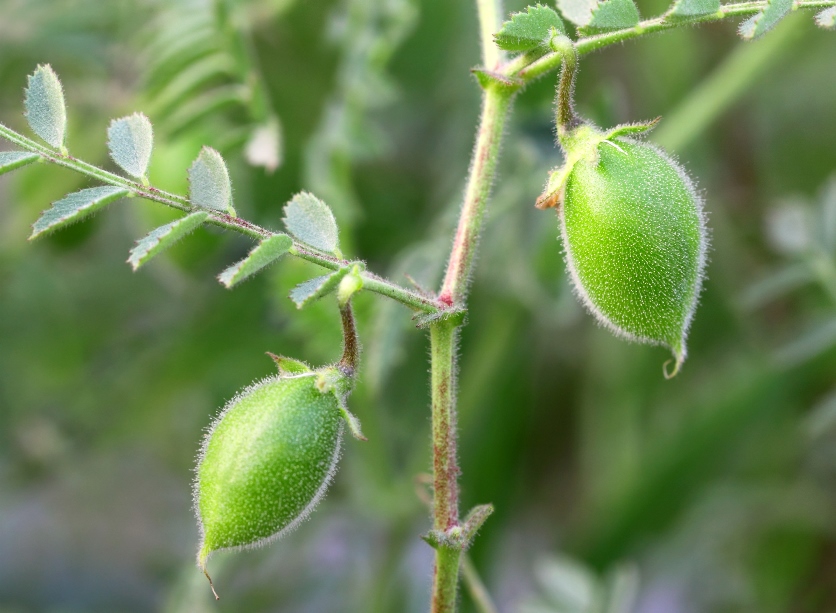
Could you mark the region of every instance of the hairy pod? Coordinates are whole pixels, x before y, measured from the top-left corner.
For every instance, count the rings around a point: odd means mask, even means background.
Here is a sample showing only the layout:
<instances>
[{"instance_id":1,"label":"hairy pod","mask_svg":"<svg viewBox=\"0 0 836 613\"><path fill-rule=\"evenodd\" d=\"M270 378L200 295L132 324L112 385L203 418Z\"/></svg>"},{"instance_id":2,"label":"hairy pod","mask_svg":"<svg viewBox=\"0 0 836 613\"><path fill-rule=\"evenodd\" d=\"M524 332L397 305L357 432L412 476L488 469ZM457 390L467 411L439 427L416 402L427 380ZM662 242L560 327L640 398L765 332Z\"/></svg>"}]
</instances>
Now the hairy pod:
<instances>
[{"instance_id":1,"label":"hairy pod","mask_svg":"<svg viewBox=\"0 0 836 613\"><path fill-rule=\"evenodd\" d=\"M686 339L701 287L706 257L706 232L701 201L683 168L657 147L623 135L640 131L643 126L624 126L604 134L588 126L582 126L562 143L568 164L554 174L540 205L560 202L559 214L567 264L577 293L584 304L597 319L616 334L627 339L667 346L674 353L675 365L669 377L678 371L686 355Z\"/></svg>"},{"instance_id":2,"label":"hairy pod","mask_svg":"<svg viewBox=\"0 0 836 613\"><path fill-rule=\"evenodd\" d=\"M218 550L259 546L279 537L291 530L304 520L323 496L335 472L339 456L346 412L342 405L343 390L333 382L341 377L335 368L327 371L282 375L266 379L250 387L228 403L205 437L196 472L195 505L201 532L198 563L203 570L210 554Z\"/></svg>"}]
</instances>

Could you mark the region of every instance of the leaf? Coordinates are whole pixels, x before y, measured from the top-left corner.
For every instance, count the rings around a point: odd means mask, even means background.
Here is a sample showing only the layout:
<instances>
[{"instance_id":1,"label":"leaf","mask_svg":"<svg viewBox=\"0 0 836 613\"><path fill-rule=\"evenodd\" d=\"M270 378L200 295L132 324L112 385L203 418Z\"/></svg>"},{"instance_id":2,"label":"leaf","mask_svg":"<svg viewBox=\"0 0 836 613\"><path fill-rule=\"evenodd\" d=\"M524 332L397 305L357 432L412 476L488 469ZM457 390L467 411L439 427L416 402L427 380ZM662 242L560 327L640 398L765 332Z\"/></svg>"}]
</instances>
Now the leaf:
<instances>
[{"instance_id":1,"label":"leaf","mask_svg":"<svg viewBox=\"0 0 836 613\"><path fill-rule=\"evenodd\" d=\"M246 143L244 152L247 160L250 165L263 168L269 173L274 172L280 165L282 161L282 151L281 130L277 118L273 117L255 128Z\"/></svg>"},{"instance_id":2,"label":"leaf","mask_svg":"<svg viewBox=\"0 0 836 613\"><path fill-rule=\"evenodd\" d=\"M538 4L534 6L529 6L526 11L513 14L510 20L506 21L499 32L494 35L495 43L502 49L508 51L527 51L548 42L553 28L562 34L566 33L564 25L558 14L549 7Z\"/></svg>"},{"instance_id":3,"label":"leaf","mask_svg":"<svg viewBox=\"0 0 836 613\"><path fill-rule=\"evenodd\" d=\"M284 207L284 216L283 220L288 231L301 241L315 248L332 254L338 250L338 227L331 209L321 200L309 192L301 192L293 197L289 203Z\"/></svg>"},{"instance_id":4,"label":"leaf","mask_svg":"<svg viewBox=\"0 0 836 613\"><path fill-rule=\"evenodd\" d=\"M13 151L8 152L0 152L0 175L7 173L37 161L40 157L38 154L25 152Z\"/></svg>"},{"instance_id":5,"label":"leaf","mask_svg":"<svg viewBox=\"0 0 836 613\"><path fill-rule=\"evenodd\" d=\"M586 27L591 30L611 30L632 27L639 23L640 17L638 10L633 0L605 0L599 3L597 7L592 10L592 16L590 21Z\"/></svg>"},{"instance_id":6,"label":"leaf","mask_svg":"<svg viewBox=\"0 0 836 613\"><path fill-rule=\"evenodd\" d=\"M25 105L27 121L34 132L51 146L61 149L64 145L66 132L66 110L63 91L60 81L50 65L39 65L34 73L28 77L28 86L25 92Z\"/></svg>"},{"instance_id":7,"label":"leaf","mask_svg":"<svg viewBox=\"0 0 836 613\"><path fill-rule=\"evenodd\" d=\"M675 17L685 18L713 14L720 10L720 0L677 0L668 12L666 17Z\"/></svg>"},{"instance_id":8,"label":"leaf","mask_svg":"<svg viewBox=\"0 0 836 613\"><path fill-rule=\"evenodd\" d=\"M194 230L208 219L209 215L206 211L198 211L153 230L145 237L137 242L136 246L131 251L127 261L135 271L149 260L170 247Z\"/></svg>"},{"instance_id":9,"label":"leaf","mask_svg":"<svg viewBox=\"0 0 836 613\"><path fill-rule=\"evenodd\" d=\"M302 361L287 357L274 354L270 352L266 352L269 357L275 362L281 376L282 375L304 374L312 372L312 370L309 365Z\"/></svg>"},{"instance_id":10,"label":"leaf","mask_svg":"<svg viewBox=\"0 0 836 613\"><path fill-rule=\"evenodd\" d=\"M54 203L52 207L44 212L34 225L30 240L50 231L54 230L84 218L114 201L129 195L129 190L120 187L110 186L102 186L82 190L71 194Z\"/></svg>"},{"instance_id":11,"label":"leaf","mask_svg":"<svg viewBox=\"0 0 836 613\"><path fill-rule=\"evenodd\" d=\"M350 268L343 268L332 273L311 279L296 286L290 293L290 299L296 304L299 309L335 290L343 277L349 272Z\"/></svg>"},{"instance_id":12,"label":"leaf","mask_svg":"<svg viewBox=\"0 0 836 613\"><path fill-rule=\"evenodd\" d=\"M218 277L219 281L228 288L249 277L270 264L289 251L293 244L292 238L285 234L278 234L263 240L243 259L223 271Z\"/></svg>"},{"instance_id":13,"label":"leaf","mask_svg":"<svg viewBox=\"0 0 836 613\"><path fill-rule=\"evenodd\" d=\"M773 28L783 18L791 11L793 4L793 0L769 0L765 8L759 13L741 24L738 31L741 37L747 40L752 40L761 36Z\"/></svg>"},{"instance_id":14,"label":"leaf","mask_svg":"<svg viewBox=\"0 0 836 613\"><path fill-rule=\"evenodd\" d=\"M108 131L108 146L111 156L115 163L129 174L140 179L146 176L153 145L153 129L150 121L143 113L135 113L129 116L111 121Z\"/></svg>"},{"instance_id":15,"label":"leaf","mask_svg":"<svg viewBox=\"0 0 836 613\"><path fill-rule=\"evenodd\" d=\"M836 28L836 6L828 8L817 14L815 21L818 26L827 29L832 29Z\"/></svg>"},{"instance_id":16,"label":"leaf","mask_svg":"<svg viewBox=\"0 0 836 613\"><path fill-rule=\"evenodd\" d=\"M580 27L586 26L592 20L592 12L598 4L598 0L557 0L558 7L564 18L570 21Z\"/></svg>"},{"instance_id":17,"label":"leaf","mask_svg":"<svg viewBox=\"0 0 836 613\"><path fill-rule=\"evenodd\" d=\"M199 206L228 213L232 216L236 215L233 205L231 183L226 165L220 154L215 150L205 145L198 156L189 169L190 197L193 203Z\"/></svg>"}]
</instances>

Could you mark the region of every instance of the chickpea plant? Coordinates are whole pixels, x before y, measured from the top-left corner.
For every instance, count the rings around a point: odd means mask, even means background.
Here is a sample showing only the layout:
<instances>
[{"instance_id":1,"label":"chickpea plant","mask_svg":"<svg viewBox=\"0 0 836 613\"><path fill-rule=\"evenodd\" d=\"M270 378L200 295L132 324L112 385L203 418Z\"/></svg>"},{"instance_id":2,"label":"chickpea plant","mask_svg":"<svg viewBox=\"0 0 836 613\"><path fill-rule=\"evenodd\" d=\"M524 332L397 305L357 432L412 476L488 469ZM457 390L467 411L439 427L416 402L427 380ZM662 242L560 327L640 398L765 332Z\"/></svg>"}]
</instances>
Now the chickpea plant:
<instances>
[{"instance_id":1,"label":"chickpea plant","mask_svg":"<svg viewBox=\"0 0 836 613\"><path fill-rule=\"evenodd\" d=\"M560 12L539 3L501 23L499 0L477 0L483 65L472 70L483 93L481 118L459 221L442 287L433 296L403 287L366 270L365 264L340 252L338 224L326 203L306 191L295 195L284 208L284 233L267 229L237 217L228 169L219 152L205 146L188 170L190 189L188 197L153 188L147 173L154 143L150 118L138 113L112 121L107 131L109 154L126 175L114 174L72 156L66 142L66 107L62 85L50 65L39 66L29 78L24 101L27 121L40 143L0 124L0 135L19 149L0 153L0 174L40 161L67 167L101 184L60 198L33 223L32 239L56 230L126 197L150 200L182 211L184 216L149 233L129 252L128 263L136 270L204 224L245 234L256 242L246 257L218 274L220 282L229 289L287 255L318 264L326 273L292 289L290 299L300 308L322 298L334 299L342 317L344 351L339 363L315 368L289 357L273 356L279 374L247 387L226 405L203 440L194 483L194 505L200 530L197 562L208 578L207 562L213 551L253 547L274 540L301 523L324 495L337 469L345 425L356 439L365 441L358 421L346 404L359 368L359 345L351 305L353 295L366 290L400 302L412 310L417 327L430 330L431 361L433 478L432 529L423 539L436 550L431 605L433 613L455 612L462 555L493 508L479 505L462 520L459 514L455 395L458 330L465 321L469 285L505 125L514 98L529 82L562 68L557 88L555 127L564 162L550 174L536 207L556 210L568 270L579 299L599 323L625 339L662 345L672 351L674 364L665 363L664 376L673 377L685 362L687 331L698 301L706 259L707 231L700 193L681 165L641 137L660 120L601 128L579 118L574 111L573 88L579 58L587 53L654 32L735 17L746 17L738 31L745 40L761 37L794 9L821 9L814 20L821 28L836 28L836 0L757 0L721 5L719 0L677 0L663 15L642 21L634 0L556 0ZM572 23L578 37L571 39L564 19Z\"/></svg>"}]
</instances>

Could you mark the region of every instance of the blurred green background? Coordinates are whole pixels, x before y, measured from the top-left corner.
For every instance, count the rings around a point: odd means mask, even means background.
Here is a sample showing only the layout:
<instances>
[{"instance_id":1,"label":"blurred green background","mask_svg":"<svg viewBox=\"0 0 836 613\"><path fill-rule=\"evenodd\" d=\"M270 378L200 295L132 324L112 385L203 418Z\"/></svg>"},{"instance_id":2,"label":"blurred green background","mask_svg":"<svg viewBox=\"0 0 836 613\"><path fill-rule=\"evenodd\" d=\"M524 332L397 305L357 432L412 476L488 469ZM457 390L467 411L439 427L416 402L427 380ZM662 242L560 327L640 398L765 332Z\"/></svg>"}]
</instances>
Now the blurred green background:
<instances>
[{"instance_id":1,"label":"blurred green background","mask_svg":"<svg viewBox=\"0 0 836 613\"><path fill-rule=\"evenodd\" d=\"M732 23L686 28L608 49L581 60L577 97L580 112L601 126L665 116L652 139L669 147L699 181L713 230L708 279L692 329L689 360L676 380L662 378L665 350L617 341L582 311L568 287L554 214L532 208L550 169L561 161L552 133L553 74L519 95L507 133L461 346L460 423L463 508L491 501L497 507L469 555L503 613L831 613L836 601L836 34L815 29L811 14L801 12L756 43L740 43ZM370 442L347 441L338 478L323 505L293 535L265 549L215 557L209 566L223 599L216 605L193 562L198 535L191 509L191 473L203 430L228 397L274 370L266 350L321 364L339 357L339 317L330 299L298 312L286 296L293 285L318 273L315 266L288 259L231 292L213 277L250 248L243 238L203 229L134 275L124 261L134 240L173 216L153 203L123 201L96 217L35 243L26 242L30 225L50 202L89 183L66 170L41 165L0 178L0 612L423 612L427 607L433 552L418 538L430 525L416 479L429 468L428 344L403 307L372 295L356 300L365 352L359 387L351 400ZM403 284L409 276L435 287L449 247L478 115L479 91L468 70L480 61L474 2L441 0L0 0L0 121L26 133L21 100L26 75L39 63L51 63L64 81L70 113L68 145L74 155L112 169L105 147L107 121L135 110L147 112L157 128L152 183L185 193L186 169L204 143L222 149L231 167L239 215L279 229L282 205L298 190L311 189L335 208L345 252ZM664 0L639 0L643 16L664 12ZM476 610L466 591L462 610Z\"/></svg>"}]
</instances>

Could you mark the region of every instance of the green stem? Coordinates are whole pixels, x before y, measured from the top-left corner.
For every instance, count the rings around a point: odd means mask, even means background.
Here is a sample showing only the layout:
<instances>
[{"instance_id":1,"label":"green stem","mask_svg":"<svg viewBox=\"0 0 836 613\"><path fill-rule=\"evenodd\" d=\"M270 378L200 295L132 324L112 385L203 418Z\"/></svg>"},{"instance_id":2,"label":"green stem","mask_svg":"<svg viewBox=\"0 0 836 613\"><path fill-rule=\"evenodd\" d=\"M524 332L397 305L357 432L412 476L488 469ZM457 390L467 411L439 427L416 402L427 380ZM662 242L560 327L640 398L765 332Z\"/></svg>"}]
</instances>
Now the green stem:
<instances>
[{"instance_id":1,"label":"green stem","mask_svg":"<svg viewBox=\"0 0 836 613\"><path fill-rule=\"evenodd\" d=\"M574 44L578 55L583 55L609 46L654 33L685 26L720 21L729 17L748 16L756 14L767 6L768 0L744 2L725 5L716 13L686 19L666 20L665 15L643 21L631 27L579 38ZM563 60L563 55L560 51L547 54L532 62L520 59L509 62L502 71L506 76L518 78L524 82L528 82L556 69L560 66ZM797 8L826 8L834 5L834 0L801 0L796 4Z\"/></svg>"},{"instance_id":2,"label":"green stem","mask_svg":"<svg viewBox=\"0 0 836 613\"><path fill-rule=\"evenodd\" d=\"M569 131L577 127L581 123L574 111L574 90L578 56L574 45L568 37L562 35L551 41L551 48L563 55L563 66L558 86L556 110L556 122L559 140L563 138Z\"/></svg>"},{"instance_id":3,"label":"green stem","mask_svg":"<svg viewBox=\"0 0 836 613\"><path fill-rule=\"evenodd\" d=\"M501 0L476 0L479 18L482 49L482 60L485 67L491 69L495 69L504 59L504 54L494 42L493 35L501 29L501 17L503 13L502 4Z\"/></svg>"},{"instance_id":4,"label":"green stem","mask_svg":"<svg viewBox=\"0 0 836 613\"><path fill-rule=\"evenodd\" d=\"M455 403L455 345L458 328L448 321L438 321L430 327L431 353L432 425L433 483L433 530L437 533L445 533L458 526L458 469L456 449L457 441ZM461 548L442 543L436 546L436 560L433 578L432 613L452 613L455 609Z\"/></svg>"},{"instance_id":5,"label":"green stem","mask_svg":"<svg viewBox=\"0 0 836 613\"><path fill-rule=\"evenodd\" d=\"M40 155L43 160L69 169L103 183L127 189L137 196L186 212L201 209L184 196L167 192L109 172L68 155L64 156L57 151L28 138L0 123L0 136L25 150ZM368 272L364 271L361 275L364 289L389 297L415 310L427 313L435 313L446 308L444 304ZM269 230L247 221L221 212L210 210L207 222L221 228L234 231L259 241L277 234ZM352 261L342 259L313 249L295 240L290 254L330 270L337 270L352 265Z\"/></svg>"},{"instance_id":6,"label":"green stem","mask_svg":"<svg viewBox=\"0 0 836 613\"><path fill-rule=\"evenodd\" d=\"M474 258L499 155L500 143L507 115L510 108L514 90L492 82L485 90L480 123L463 205L445 277L439 298L442 303L449 305L463 305L466 297L472 270Z\"/></svg>"}]
</instances>

